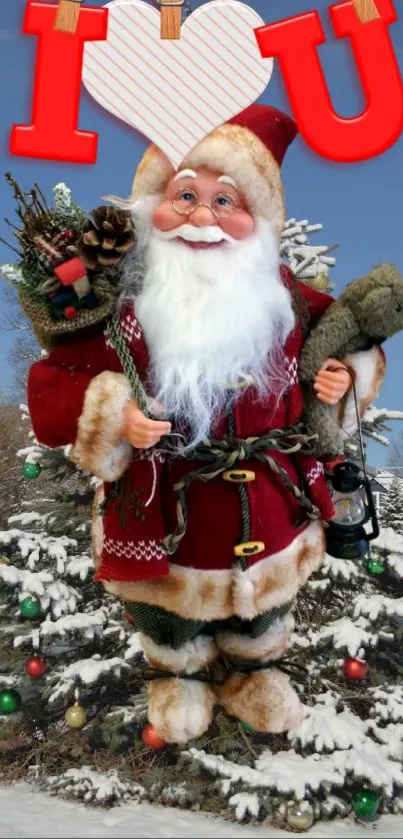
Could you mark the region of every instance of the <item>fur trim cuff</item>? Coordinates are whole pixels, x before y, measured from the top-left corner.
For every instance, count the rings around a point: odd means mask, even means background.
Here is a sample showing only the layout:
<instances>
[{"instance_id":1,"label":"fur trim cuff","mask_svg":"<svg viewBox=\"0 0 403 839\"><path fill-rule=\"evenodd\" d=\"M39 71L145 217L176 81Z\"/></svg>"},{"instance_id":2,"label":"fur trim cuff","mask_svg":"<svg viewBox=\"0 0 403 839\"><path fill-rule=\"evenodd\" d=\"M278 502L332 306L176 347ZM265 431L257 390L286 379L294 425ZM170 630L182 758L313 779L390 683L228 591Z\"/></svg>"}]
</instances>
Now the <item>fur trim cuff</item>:
<instances>
[{"instance_id":1,"label":"fur trim cuff","mask_svg":"<svg viewBox=\"0 0 403 839\"><path fill-rule=\"evenodd\" d=\"M143 633L140 633L142 647L151 666L163 670L168 670L171 672L183 672L191 674L196 673L214 662L218 656L218 651L212 639L206 636L199 635L192 641L187 642L178 649L163 645L158 645L148 636Z\"/></svg>"},{"instance_id":2,"label":"fur trim cuff","mask_svg":"<svg viewBox=\"0 0 403 839\"><path fill-rule=\"evenodd\" d=\"M367 408L378 396L385 374L386 362L384 352L380 346L375 346L370 350L351 354L344 359L344 363L354 372L358 404L361 419ZM351 390L342 404L339 418L342 440L354 434L357 429L357 423L353 392Z\"/></svg>"},{"instance_id":3,"label":"fur trim cuff","mask_svg":"<svg viewBox=\"0 0 403 839\"><path fill-rule=\"evenodd\" d=\"M105 481L110 482L118 480L125 471L131 459L132 448L129 442L122 438L124 409L131 397L131 389L124 375L105 371L94 378L88 387L85 396L83 409L78 425L78 435L70 457L73 462Z\"/></svg>"},{"instance_id":4,"label":"fur trim cuff","mask_svg":"<svg viewBox=\"0 0 403 839\"><path fill-rule=\"evenodd\" d=\"M227 658L235 660L246 659L255 659L259 661L277 660L285 654L290 642L294 627L294 617L289 613L283 618L276 620L271 628L258 638L253 638L249 636L225 631L218 633L215 640L220 650Z\"/></svg>"},{"instance_id":5,"label":"fur trim cuff","mask_svg":"<svg viewBox=\"0 0 403 839\"><path fill-rule=\"evenodd\" d=\"M292 601L301 585L321 566L325 552L324 526L319 522L312 522L308 527L298 534L291 544L282 550L258 562L245 572L237 568L213 571L183 567L170 563L168 576L158 579L124 583L115 582L103 583L107 591L127 601L148 603L175 613L186 619L209 621L226 619L235 615L245 620L249 620L271 609Z\"/></svg>"}]
</instances>

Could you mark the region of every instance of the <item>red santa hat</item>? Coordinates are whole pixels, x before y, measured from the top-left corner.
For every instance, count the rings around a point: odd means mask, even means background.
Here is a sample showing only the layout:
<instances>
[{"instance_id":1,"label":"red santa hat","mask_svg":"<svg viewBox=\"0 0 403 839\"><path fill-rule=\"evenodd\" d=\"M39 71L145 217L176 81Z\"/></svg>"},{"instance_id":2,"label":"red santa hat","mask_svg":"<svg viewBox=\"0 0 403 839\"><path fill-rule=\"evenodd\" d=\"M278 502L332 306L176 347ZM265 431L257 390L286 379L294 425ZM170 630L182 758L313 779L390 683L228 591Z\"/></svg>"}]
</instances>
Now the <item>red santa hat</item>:
<instances>
[{"instance_id":1,"label":"red santa hat","mask_svg":"<svg viewBox=\"0 0 403 839\"><path fill-rule=\"evenodd\" d=\"M286 151L298 132L297 126L290 117L275 108L253 104L238 115L216 129L196 146L183 162L180 168L208 168L231 177L245 197L252 215L271 221L280 233L284 224L285 212L280 167ZM166 156L156 146L150 145L138 167L132 189L133 200L160 193L174 173L174 169Z\"/></svg>"}]
</instances>

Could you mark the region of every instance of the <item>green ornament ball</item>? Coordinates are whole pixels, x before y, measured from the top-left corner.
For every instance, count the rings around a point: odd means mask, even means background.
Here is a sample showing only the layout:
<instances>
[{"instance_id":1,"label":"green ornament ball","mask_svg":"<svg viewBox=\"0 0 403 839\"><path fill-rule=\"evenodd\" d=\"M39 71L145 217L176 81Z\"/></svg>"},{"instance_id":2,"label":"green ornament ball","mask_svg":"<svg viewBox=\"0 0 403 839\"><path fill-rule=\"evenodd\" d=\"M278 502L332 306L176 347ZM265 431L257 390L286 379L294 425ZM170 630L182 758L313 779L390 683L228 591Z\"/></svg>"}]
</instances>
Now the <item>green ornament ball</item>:
<instances>
[{"instance_id":1,"label":"green ornament ball","mask_svg":"<svg viewBox=\"0 0 403 839\"><path fill-rule=\"evenodd\" d=\"M42 469L39 463L24 462L22 469L22 473L25 478L32 480L38 478L41 473Z\"/></svg>"},{"instance_id":2,"label":"green ornament ball","mask_svg":"<svg viewBox=\"0 0 403 839\"><path fill-rule=\"evenodd\" d=\"M40 602L37 598L32 596L28 596L20 602L20 612L22 616L26 619L30 620L34 620L39 618L41 614L41 606Z\"/></svg>"},{"instance_id":3,"label":"green ornament ball","mask_svg":"<svg viewBox=\"0 0 403 839\"><path fill-rule=\"evenodd\" d=\"M380 798L379 794L372 790L366 789L362 789L353 796L352 803L354 813L359 818L367 818L376 814L380 803Z\"/></svg>"},{"instance_id":4,"label":"green ornament ball","mask_svg":"<svg viewBox=\"0 0 403 839\"><path fill-rule=\"evenodd\" d=\"M241 724L242 729L246 732L249 733L256 733L256 729L247 723L242 721Z\"/></svg>"},{"instance_id":5,"label":"green ornament ball","mask_svg":"<svg viewBox=\"0 0 403 839\"><path fill-rule=\"evenodd\" d=\"M374 558L370 558L367 563L367 569L370 574L374 576L381 576L385 571L385 563L381 560L379 560Z\"/></svg>"},{"instance_id":6,"label":"green ornament ball","mask_svg":"<svg viewBox=\"0 0 403 839\"><path fill-rule=\"evenodd\" d=\"M16 690L12 689L4 689L0 691L0 715L9 715L19 710L21 706L22 702L20 694Z\"/></svg>"}]
</instances>

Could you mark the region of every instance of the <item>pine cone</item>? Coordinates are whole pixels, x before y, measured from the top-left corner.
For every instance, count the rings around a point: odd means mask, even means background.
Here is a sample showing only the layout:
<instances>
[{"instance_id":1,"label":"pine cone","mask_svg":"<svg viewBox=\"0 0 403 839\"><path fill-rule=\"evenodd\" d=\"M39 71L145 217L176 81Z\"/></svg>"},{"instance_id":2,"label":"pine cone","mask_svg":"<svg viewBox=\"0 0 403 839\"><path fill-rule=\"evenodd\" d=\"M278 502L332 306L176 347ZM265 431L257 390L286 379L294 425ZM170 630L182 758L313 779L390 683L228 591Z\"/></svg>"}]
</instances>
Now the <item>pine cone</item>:
<instances>
[{"instance_id":1,"label":"pine cone","mask_svg":"<svg viewBox=\"0 0 403 839\"><path fill-rule=\"evenodd\" d=\"M84 223L81 236L76 246L77 253L87 268L94 269L100 266L112 266L118 263L124 255L134 248L136 241L135 231L130 211L107 206L101 206L91 212L90 217Z\"/></svg>"}]
</instances>

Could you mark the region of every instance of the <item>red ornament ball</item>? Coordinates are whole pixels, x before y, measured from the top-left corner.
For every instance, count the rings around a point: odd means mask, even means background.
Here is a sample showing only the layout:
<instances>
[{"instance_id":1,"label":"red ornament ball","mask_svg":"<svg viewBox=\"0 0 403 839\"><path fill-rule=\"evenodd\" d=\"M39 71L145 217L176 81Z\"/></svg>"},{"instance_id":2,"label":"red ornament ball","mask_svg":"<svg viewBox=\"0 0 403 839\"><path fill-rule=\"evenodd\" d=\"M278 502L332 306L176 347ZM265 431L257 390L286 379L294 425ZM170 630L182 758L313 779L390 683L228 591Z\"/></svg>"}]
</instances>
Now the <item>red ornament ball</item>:
<instances>
[{"instance_id":1,"label":"red ornament ball","mask_svg":"<svg viewBox=\"0 0 403 839\"><path fill-rule=\"evenodd\" d=\"M33 678L38 678L42 676L47 670L47 666L46 662L42 657L34 655L28 659L25 663L25 670L28 675Z\"/></svg>"},{"instance_id":2,"label":"red ornament ball","mask_svg":"<svg viewBox=\"0 0 403 839\"><path fill-rule=\"evenodd\" d=\"M155 730L154 726L149 723L144 727L142 734L142 738L145 745L150 748L156 750L164 748L168 744L163 739L159 737Z\"/></svg>"},{"instance_id":3,"label":"red ornament ball","mask_svg":"<svg viewBox=\"0 0 403 839\"><path fill-rule=\"evenodd\" d=\"M65 308L63 313L66 319L69 320L74 320L78 315L78 311L73 306L69 306Z\"/></svg>"},{"instance_id":4,"label":"red ornament ball","mask_svg":"<svg viewBox=\"0 0 403 839\"><path fill-rule=\"evenodd\" d=\"M343 671L345 677L351 681L361 681L367 677L369 671L369 667L366 661L359 659L351 658L347 658L344 662L342 667Z\"/></svg>"},{"instance_id":5,"label":"red ornament ball","mask_svg":"<svg viewBox=\"0 0 403 839\"><path fill-rule=\"evenodd\" d=\"M135 622L133 617L132 617L128 611L127 610L124 614L125 619L131 624L134 624Z\"/></svg>"}]
</instances>

